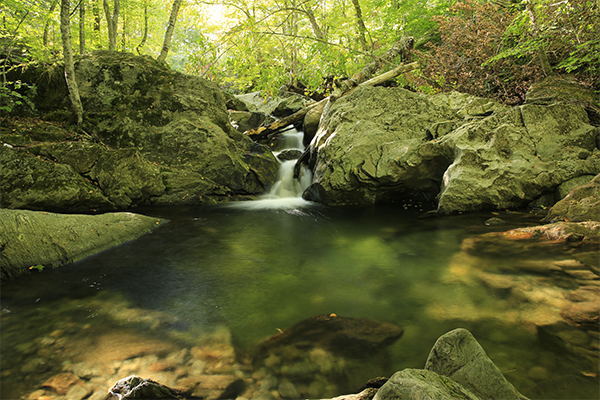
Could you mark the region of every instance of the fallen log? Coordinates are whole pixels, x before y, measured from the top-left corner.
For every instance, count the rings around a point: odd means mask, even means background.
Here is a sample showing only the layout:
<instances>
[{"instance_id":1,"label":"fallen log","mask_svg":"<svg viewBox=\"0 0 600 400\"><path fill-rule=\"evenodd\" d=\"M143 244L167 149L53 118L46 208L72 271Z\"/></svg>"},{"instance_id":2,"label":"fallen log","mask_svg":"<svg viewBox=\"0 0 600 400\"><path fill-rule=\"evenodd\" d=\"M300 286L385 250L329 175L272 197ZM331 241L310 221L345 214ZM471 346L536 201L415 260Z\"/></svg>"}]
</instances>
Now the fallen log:
<instances>
[{"instance_id":1,"label":"fallen log","mask_svg":"<svg viewBox=\"0 0 600 400\"><path fill-rule=\"evenodd\" d=\"M414 37L405 37L394 43L390 49L382 57L375 60L368 64L359 72L351 78L342 82L338 88L328 97L318 102L312 103L306 107L291 115L266 126L244 132L245 135L249 136L256 141L272 137L282 129L291 124L299 123L304 117L309 110L324 102L333 101L352 92L358 86L374 86L380 84L401 74L419 68L418 63L414 62L407 64L401 64L395 68L385 73L371 79L368 78L385 65L383 64L389 64L398 56L402 56L403 59L409 59L408 55L414 44Z\"/></svg>"}]
</instances>

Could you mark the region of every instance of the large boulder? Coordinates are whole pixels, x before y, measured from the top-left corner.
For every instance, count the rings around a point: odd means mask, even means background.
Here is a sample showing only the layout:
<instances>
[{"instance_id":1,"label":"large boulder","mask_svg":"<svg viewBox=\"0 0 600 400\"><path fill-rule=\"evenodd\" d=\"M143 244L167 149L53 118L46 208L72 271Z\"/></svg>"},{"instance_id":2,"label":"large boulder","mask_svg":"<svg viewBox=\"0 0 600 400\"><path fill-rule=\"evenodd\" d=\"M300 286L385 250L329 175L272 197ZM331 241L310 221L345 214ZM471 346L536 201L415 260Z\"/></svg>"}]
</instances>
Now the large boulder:
<instances>
[{"instance_id":1,"label":"large boulder","mask_svg":"<svg viewBox=\"0 0 600 400\"><path fill-rule=\"evenodd\" d=\"M526 397L519 393L507 380L487 355L485 351L469 331L465 329L460 328L449 332L439 338L432 349L426 362L425 369L447 377L460 384L481 399L526 399Z\"/></svg>"},{"instance_id":2,"label":"large boulder","mask_svg":"<svg viewBox=\"0 0 600 400\"><path fill-rule=\"evenodd\" d=\"M0 146L0 196L2 207L11 208L26 208L34 210L48 210L53 211L68 210L72 212L85 211L92 209L111 209L113 206L107 196L95 185L76 170L72 165L53 162L47 159L28 152L5 146Z\"/></svg>"},{"instance_id":3,"label":"large boulder","mask_svg":"<svg viewBox=\"0 0 600 400\"><path fill-rule=\"evenodd\" d=\"M377 392L373 400L401 399L440 400L481 400L455 381L447 377L439 375L432 371L415 369L405 369L394 374Z\"/></svg>"},{"instance_id":4,"label":"large boulder","mask_svg":"<svg viewBox=\"0 0 600 400\"><path fill-rule=\"evenodd\" d=\"M8 164L2 169L3 178L23 173L18 169L19 159L31 163L29 154L33 153L47 169L67 170L81 181L81 185L62 184L57 192L81 190L93 196L99 188L98 197L89 199L82 195L60 203L48 197L43 201L36 200L39 196L22 197L23 188L12 184L13 179L3 179L3 200L7 207L62 210L121 209L143 204L190 204L213 203L262 193L274 182L279 164L268 147L257 144L233 128L229 122L225 95L216 85L201 78L178 73L148 57L138 57L130 54L100 51L80 59L76 64L76 73L85 114L83 130L99 142L93 144L86 140L91 137L71 134L59 124L50 124L32 132L26 131L24 122L16 119L8 123L2 131L2 140L13 147ZM39 84L36 107L44 117L58 119L70 114L64 82L60 74L45 74L32 67L17 78ZM58 186L58 182L47 182L48 174L38 177L36 168L30 168L30 181L39 182L37 186ZM57 140L57 129L65 133Z\"/></svg>"},{"instance_id":5,"label":"large boulder","mask_svg":"<svg viewBox=\"0 0 600 400\"><path fill-rule=\"evenodd\" d=\"M313 185L305 193L305 198L330 204L366 204L412 200L434 200L438 202L438 211L449 213L487 209L522 208L545 194L553 194L559 185L578 177L600 173L600 151L596 146L597 129L590 124L588 107L558 98L547 104L533 103L511 108L490 100L457 93L443 93L432 96L420 95L396 88L360 88L350 95L341 98L326 108L317 133L311 144L311 163L314 169ZM578 91L587 92L579 86Z\"/></svg>"},{"instance_id":6,"label":"large boulder","mask_svg":"<svg viewBox=\"0 0 600 400\"><path fill-rule=\"evenodd\" d=\"M36 211L0 209L0 226L1 230L0 245L2 252L0 256L0 278L19 276L30 268L53 267L73 262L108 248L136 238L152 230L167 221L131 213L110 213L98 215L58 214Z\"/></svg>"},{"instance_id":7,"label":"large boulder","mask_svg":"<svg viewBox=\"0 0 600 400\"><path fill-rule=\"evenodd\" d=\"M428 141L428 129L437 122L456 119L455 113L448 108L438 107L423 96L398 88L364 87L347 96L338 99L323 115L318 132L310 145L314 172L312 185L307 192L308 199L334 205L343 204L368 204L397 201L406 198L419 197L426 200L433 200L438 193L443 173L452 162L453 150L450 145L443 151L434 151L434 145Z\"/></svg>"},{"instance_id":8,"label":"large boulder","mask_svg":"<svg viewBox=\"0 0 600 400\"><path fill-rule=\"evenodd\" d=\"M398 399L413 399L436 400L446 399L485 400L502 400L506 399L523 400L528 399L518 392L504 377L500 371L489 358L481 346L469 331L461 328L449 332L439 338L432 349L423 370L407 369L395 373L379 390L373 400Z\"/></svg>"}]
</instances>

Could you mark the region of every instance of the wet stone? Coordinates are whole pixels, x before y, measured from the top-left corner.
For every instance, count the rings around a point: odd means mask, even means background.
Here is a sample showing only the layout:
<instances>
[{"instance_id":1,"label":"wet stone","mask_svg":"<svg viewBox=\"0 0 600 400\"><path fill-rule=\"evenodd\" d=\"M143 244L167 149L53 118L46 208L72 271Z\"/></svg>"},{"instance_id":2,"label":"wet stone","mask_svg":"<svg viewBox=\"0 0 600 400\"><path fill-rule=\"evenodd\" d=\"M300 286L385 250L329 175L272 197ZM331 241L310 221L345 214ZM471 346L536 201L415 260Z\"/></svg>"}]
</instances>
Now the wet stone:
<instances>
[{"instance_id":1,"label":"wet stone","mask_svg":"<svg viewBox=\"0 0 600 400\"><path fill-rule=\"evenodd\" d=\"M71 400L81 400L87 397L91 392L91 390L87 387L83 385L78 384L71 387L66 394L66 397Z\"/></svg>"},{"instance_id":2,"label":"wet stone","mask_svg":"<svg viewBox=\"0 0 600 400\"><path fill-rule=\"evenodd\" d=\"M283 379L279 384L277 389L282 398L289 399L297 399L302 397L300 393L296 388L293 383L286 379Z\"/></svg>"},{"instance_id":3,"label":"wet stone","mask_svg":"<svg viewBox=\"0 0 600 400\"><path fill-rule=\"evenodd\" d=\"M588 270L567 270L566 273L576 278L576 279L585 280L596 280L600 278L598 275Z\"/></svg>"},{"instance_id":4,"label":"wet stone","mask_svg":"<svg viewBox=\"0 0 600 400\"><path fill-rule=\"evenodd\" d=\"M487 219L484 224L487 226L498 226L503 225L506 223L503 219L495 217L493 217L488 219Z\"/></svg>"},{"instance_id":5,"label":"wet stone","mask_svg":"<svg viewBox=\"0 0 600 400\"><path fill-rule=\"evenodd\" d=\"M69 373L61 373L54 376L49 379L42 384L42 388L48 388L60 395L66 394L72 386L83 383L77 376Z\"/></svg>"}]
</instances>

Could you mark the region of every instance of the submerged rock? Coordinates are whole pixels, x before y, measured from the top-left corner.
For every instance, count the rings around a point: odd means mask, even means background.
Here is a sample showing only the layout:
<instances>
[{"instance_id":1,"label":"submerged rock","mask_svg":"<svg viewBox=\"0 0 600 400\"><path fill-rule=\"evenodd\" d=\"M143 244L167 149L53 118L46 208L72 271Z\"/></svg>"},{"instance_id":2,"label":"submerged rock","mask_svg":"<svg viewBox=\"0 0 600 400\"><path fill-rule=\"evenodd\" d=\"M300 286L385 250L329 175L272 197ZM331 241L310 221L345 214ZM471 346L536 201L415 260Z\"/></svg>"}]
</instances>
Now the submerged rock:
<instances>
[{"instance_id":1,"label":"submerged rock","mask_svg":"<svg viewBox=\"0 0 600 400\"><path fill-rule=\"evenodd\" d=\"M90 255L127 241L132 240L152 230L167 221L131 213L112 213L97 215L81 215L73 214L67 215L33 211L0 209L0 226L2 233L0 237L0 247L2 251L0 258L0 277L4 278L17 276L27 271L31 267L42 268L47 266L52 267L76 261Z\"/></svg>"},{"instance_id":2,"label":"submerged rock","mask_svg":"<svg viewBox=\"0 0 600 400\"><path fill-rule=\"evenodd\" d=\"M371 374L375 374L386 365L387 355L382 350L402 337L403 329L393 324L364 319L353 318L322 314L304 320L261 342L253 353L254 357L253 364L256 369L265 372L269 378L264 380L261 386L261 397L270 397L269 391L275 390L283 398L316 398L339 393L347 387L357 387L356 382L360 382Z\"/></svg>"},{"instance_id":3,"label":"submerged rock","mask_svg":"<svg viewBox=\"0 0 600 400\"><path fill-rule=\"evenodd\" d=\"M397 341L403 335L403 328L393 324L371 320L324 314L320 314L304 320L259 343L259 349L264 350L281 346L293 345L299 348L306 350L311 348L318 347L340 353L352 355L356 357L362 357L373 351L390 345Z\"/></svg>"}]
</instances>

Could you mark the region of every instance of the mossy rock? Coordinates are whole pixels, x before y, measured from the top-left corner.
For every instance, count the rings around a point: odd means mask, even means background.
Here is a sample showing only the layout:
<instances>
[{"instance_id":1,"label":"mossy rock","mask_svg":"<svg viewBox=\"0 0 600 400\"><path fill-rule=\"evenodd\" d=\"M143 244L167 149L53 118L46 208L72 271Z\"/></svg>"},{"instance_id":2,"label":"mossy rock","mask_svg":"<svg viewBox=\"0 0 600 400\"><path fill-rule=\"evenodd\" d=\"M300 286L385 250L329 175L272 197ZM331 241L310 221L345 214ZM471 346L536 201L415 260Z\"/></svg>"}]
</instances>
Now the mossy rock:
<instances>
[{"instance_id":1,"label":"mossy rock","mask_svg":"<svg viewBox=\"0 0 600 400\"><path fill-rule=\"evenodd\" d=\"M56 163L38 156L19 150L0 146L0 157L3 161L0 165L0 176L2 176L0 183L2 206L6 208L26 208L36 210L66 210L71 211L112 210L114 206L96 185L77 173L71 165Z\"/></svg>"},{"instance_id":2,"label":"mossy rock","mask_svg":"<svg viewBox=\"0 0 600 400\"><path fill-rule=\"evenodd\" d=\"M2 233L0 240L2 251L0 255L0 278L17 277L32 268L55 267L78 260L126 241L132 240L168 221L131 213L111 213L98 215L62 214L24 210L14 210L0 209L0 226Z\"/></svg>"},{"instance_id":3,"label":"mossy rock","mask_svg":"<svg viewBox=\"0 0 600 400\"><path fill-rule=\"evenodd\" d=\"M589 115L590 123L595 126L600 126L600 98L592 89L582 85L573 78L562 75L556 75L548 77L540 82L533 84L526 94L526 104L537 104L546 105L554 103L572 104L583 107Z\"/></svg>"}]
</instances>

